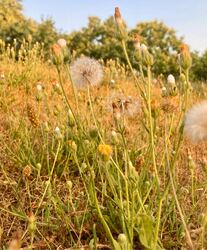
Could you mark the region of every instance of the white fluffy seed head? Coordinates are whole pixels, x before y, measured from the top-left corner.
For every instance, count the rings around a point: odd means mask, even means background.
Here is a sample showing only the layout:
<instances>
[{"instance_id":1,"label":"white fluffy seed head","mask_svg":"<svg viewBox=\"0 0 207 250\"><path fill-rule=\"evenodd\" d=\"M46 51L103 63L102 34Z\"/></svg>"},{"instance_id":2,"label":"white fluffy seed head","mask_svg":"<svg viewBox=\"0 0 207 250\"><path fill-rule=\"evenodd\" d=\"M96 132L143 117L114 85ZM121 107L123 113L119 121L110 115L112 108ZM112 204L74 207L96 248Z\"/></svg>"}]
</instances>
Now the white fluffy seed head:
<instances>
[{"instance_id":1,"label":"white fluffy seed head","mask_svg":"<svg viewBox=\"0 0 207 250\"><path fill-rule=\"evenodd\" d=\"M175 79L173 75L171 73L169 76L168 74L167 80L168 84L173 85L175 84Z\"/></svg>"},{"instance_id":2,"label":"white fluffy seed head","mask_svg":"<svg viewBox=\"0 0 207 250\"><path fill-rule=\"evenodd\" d=\"M74 61L70 68L71 74L72 79L75 85L79 88L83 88L89 85L91 86L95 86L100 84L102 80L103 76L103 70L101 65L97 60L84 56L82 56Z\"/></svg>"},{"instance_id":3,"label":"white fluffy seed head","mask_svg":"<svg viewBox=\"0 0 207 250\"><path fill-rule=\"evenodd\" d=\"M193 143L197 143L201 141L207 140L207 118L206 120L207 114L207 101L204 101L200 103L195 105L187 112L185 120L184 128L184 132L188 138L189 137L192 141Z\"/></svg>"}]
</instances>

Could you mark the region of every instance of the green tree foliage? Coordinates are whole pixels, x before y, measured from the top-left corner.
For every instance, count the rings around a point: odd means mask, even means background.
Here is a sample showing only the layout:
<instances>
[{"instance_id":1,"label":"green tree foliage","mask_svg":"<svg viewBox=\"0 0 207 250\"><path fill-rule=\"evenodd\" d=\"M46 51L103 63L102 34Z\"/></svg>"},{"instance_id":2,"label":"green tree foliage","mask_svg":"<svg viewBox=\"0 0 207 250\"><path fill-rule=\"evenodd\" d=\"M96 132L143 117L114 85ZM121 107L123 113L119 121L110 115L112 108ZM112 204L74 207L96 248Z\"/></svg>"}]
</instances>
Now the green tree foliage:
<instances>
[{"instance_id":1,"label":"green tree foliage","mask_svg":"<svg viewBox=\"0 0 207 250\"><path fill-rule=\"evenodd\" d=\"M141 36L143 44L146 44L153 55L156 62L154 66L154 71L158 74L170 74L168 73L174 74L178 72L177 59L177 52L179 51L179 47L182 42L182 38L177 38L175 30L166 26L163 22L159 22L157 20L149 22L142 22L137 24L136 28L131 31L131 33L137 33Z\"/></svg>"},{"instance_id":2,"label":"green tree foliage","mask_svg":"<svg viewBox=\"0 0 207 250\"><path fill-rule=\"evenodd\" d=\"M32 37L32 43L39 42L44 43L46 51L49 51L49 47L55 42L58 36L58 33L55 28L54 23L51 19L42 20L40 24L33 20L24 16L22 12L23 8L21 0L0 0L0 27L1 25L0 34L0 38L4 40L8 45L8 43L12 45L15 39L18 48L24 40L29 38L27 37Z\"/></svg>"},{"instance_id":3,"label":"green tree foliage","mask_svg":"<svg viewBox=\"0 0 207 250\"><path fill-rule=\"evenodd\" d=\"M101 58L104 60L112 58L113 59L120 58L124 58L121 46L117 40L115 35L116 29L113 17L108 18L107 20L103 22L97 17L89 17L89 22L87 27L83 28L79 31L73 32L69 37L70 49L76 51L77 55L83 54L97 58Z\"/></svg>"},{"instance_id":4,"label":"green tree foliage","mask_svg":"<svg viewBox=\"0 0 207 250\"><path fill-rule=\"evenodd\" d=\"M133 59L134 57L134 50L131 38L135 32L142 36L142 42L145 43L153 54L156 61L154 68L154 70L157 74L164 73L164 74L175 73L178 69L176 61L177 57L176 53L182 41L182 39L177 38L176 33L173 29L168 28L166 25L161 22L155 21L150 22L144 22L137 25L135 29L129 30L128 46L130 57L134 67L136 68L137 66ZM71 50L75 50L78 55L83 53L86 55L105 60L110 58L114 59L119 58L123 63L125 60L122 49L120 43L117 39L116 34L116 28L113 17L108 18L107 20L103 22L97 17L90 17L88 25L86 28L82 28L80 31L73 32L69 37L69 42Z\"/></svg>"},{"instance_id":5,"label":"green tree foliage","mask_svg":"<svg viewBox=\"0 0 207 250\"><path fill-rule=\"evenodd\" d=\"M23 38L29 34L27 33L30 33L33 26L33 21L28 19L29 20L26 19L22 13L22 8L21 1L19 0L18 1L14 0L0 0L0 24L1 28L0 33L0 37L8 43L12 43L12 42L14 38L21 43Z\"/></svg>"},{"instance_id":6,"label":"green tree foliage","mask_svg":"<svg viewBox=\"0 0 207 250\"><path fill-rule=\"evenodd\" d=\"M200 80L207 80L207 49L200 57L198 53L194 53L193 56L193 65L192 69L194 78Z\"/></svg>"},{"instance_id":7,"label":"green tree foliage","mask_svg":"<svg viewBox=\"0 0 207 250\"><path fill-rule=\"evenodd\" d=\"M52 44L54 44L58 38L59 35L55 27L54 22L52 19L45 19L47 20L42 20L42 21L37 27L34 33L33 34L33 41L41 43L45 44L44 45L45 51L47 51L48 52Z\"/></svg>"}]
</instances>

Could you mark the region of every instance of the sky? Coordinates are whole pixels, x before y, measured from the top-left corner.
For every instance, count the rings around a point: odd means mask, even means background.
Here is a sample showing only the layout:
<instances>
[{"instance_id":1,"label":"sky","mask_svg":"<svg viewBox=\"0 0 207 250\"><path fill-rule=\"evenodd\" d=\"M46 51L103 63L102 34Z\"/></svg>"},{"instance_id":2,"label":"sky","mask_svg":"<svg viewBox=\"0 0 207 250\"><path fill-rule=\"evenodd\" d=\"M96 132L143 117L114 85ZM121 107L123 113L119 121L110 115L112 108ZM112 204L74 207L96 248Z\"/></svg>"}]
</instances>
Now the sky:
<instances>
[{"instance_id":1,"label":"sky","mask_svg":"<svg viewBox=\"0 0 207 250\"><path fill-rule=\"evenodd\" d=\"M89 15L90 16L97 16L104 20L110 16L113 15L115 7L120 7L122 16L130 28L132 28L138 23L144 21L150 21L156 19L162 21L170 27L174 28L177 32L178 36L184 36L185 42L189 44L192 50L196 50L202 53L207 47L207 0L115 0L117 1L109 0L23 0L24 14L27 16L39 21L43 18L51 17L55 21L55 25L58 30L70 33L71 31L78 30L87 25Z\"/></svg>"}]
</instances>

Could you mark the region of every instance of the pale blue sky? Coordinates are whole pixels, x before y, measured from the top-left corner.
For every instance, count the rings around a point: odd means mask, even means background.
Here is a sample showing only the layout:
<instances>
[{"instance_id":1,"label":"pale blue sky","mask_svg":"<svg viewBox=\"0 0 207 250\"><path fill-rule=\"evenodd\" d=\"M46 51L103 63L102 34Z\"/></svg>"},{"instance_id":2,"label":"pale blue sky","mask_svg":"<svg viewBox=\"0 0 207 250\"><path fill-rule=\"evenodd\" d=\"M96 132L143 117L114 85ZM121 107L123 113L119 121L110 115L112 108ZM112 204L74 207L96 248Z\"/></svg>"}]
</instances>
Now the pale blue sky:
<instances>
[{"instance_id":1,"label":"pale blue sky","mask_svg":"<svg viewBox=\"0 0 207 250\"><path fill-rule=\"evenodd\" d=\"M186 43L189 43L192 49L200 51L207 49L207 0L127 0L114 0L116 1L108 0L23 0L24 12L26 16L31 17L38 21L43 17L52 17L55 22L58 29L64 31L69 32L80 29L82 27L87 25L87 20L88 16L98 16L103 20L112 15L114 11L114 7L119 6L123 16L129 27L134 27L138 22L156 19L163 21L169 26L174 28L178 33L178 35L184 35Z\"/></svg>"}]
</instances>

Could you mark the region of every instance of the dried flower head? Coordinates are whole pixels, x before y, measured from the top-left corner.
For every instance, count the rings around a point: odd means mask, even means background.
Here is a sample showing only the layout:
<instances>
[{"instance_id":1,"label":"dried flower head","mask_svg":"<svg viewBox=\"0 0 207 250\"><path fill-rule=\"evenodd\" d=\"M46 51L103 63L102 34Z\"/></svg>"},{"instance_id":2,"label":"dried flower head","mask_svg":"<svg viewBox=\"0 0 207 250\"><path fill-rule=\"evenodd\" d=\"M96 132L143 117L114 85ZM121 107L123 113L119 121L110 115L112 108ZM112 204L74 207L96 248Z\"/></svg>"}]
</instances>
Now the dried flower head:
<instances>
[{"instance_id":1,"label":"dried flower head","mask_svg":"<svg viewBox=\"0 0 207 250\"><path fill-rule=\"evenodd\" d=\"M179 102L178 104L178 99L175 97L166 97L161 104L161 108L164 112L165 113L170 113L177 112L178 110Z\"/></svg>"},{"instance_id":2,"label":"dried flower head","mask_svg":"<svg viewBox=\"0 0 207 250\"><path fill-rule=\"evenodd\" d=\"M37 127L39 124L38 118L37 117L36 112L34 108L31 104L28 104L27 107L27 112L28 118L31 123L33 127Z\"/></svg>"},{"instance_id":3,"label":"dried flower head","mask_svg":"<svg viewBox=\"0 0 207 250\"><path fill-rule=\"evenodd\" d=\"M126 96L123 94L115 93L110 96L108 101L107 101L110 106L110 110L112 107L113 114L120 117L122 116L133 117L139 113L141 108L140 103L137 99L130 96Z\"/></svg>"},{"instance_id":4,"label":"dried flower head","mask_svg":"<svg viewBox=\"0 0 207 250\"><path fill-rule=\"evenodd\" d=\"M32 172L32 169L30 165L26 165L23 170L23 175L25 178L29 178Z\"/></svg>"},{"instance_id":5,"label":"dried flower head","mask_svg":"<svg viewBox=\"0 0 207 250\"><path fill-rule=\"evenodd\" d=\"M77 87L82 88L88 86L95 86L100 84L103 77L103 70L101 65L97 60L84 56L83 56L74 61L70 68L71 72L71 76L74 83Z\"/></svg>"},{"instance_id":6,"label":"dried flower head","mask_svg":"<svg viewBox=\"0 0 207 250\"><path fill-rule=\"evenodd\" d=\"M184 128L184 132L188 138L189 137L192 141L193 143L197 143L199 142L207 139L207 118L206 120L207 114L207 101L204 101L200 103L195 105L188 111L186 115Z\"/></svg>"}]
</instances>

